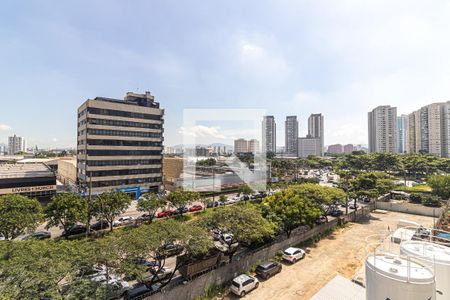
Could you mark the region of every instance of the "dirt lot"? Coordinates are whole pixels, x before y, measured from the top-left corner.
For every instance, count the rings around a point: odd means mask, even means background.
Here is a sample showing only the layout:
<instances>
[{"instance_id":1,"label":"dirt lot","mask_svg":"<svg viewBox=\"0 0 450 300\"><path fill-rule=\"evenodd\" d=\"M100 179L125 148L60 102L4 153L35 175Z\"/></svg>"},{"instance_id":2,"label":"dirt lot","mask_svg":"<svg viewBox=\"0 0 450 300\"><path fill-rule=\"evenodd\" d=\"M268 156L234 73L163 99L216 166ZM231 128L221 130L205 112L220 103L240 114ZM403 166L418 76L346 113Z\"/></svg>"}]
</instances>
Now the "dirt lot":
<instances>
[{"instance_id":1,"label":"dirt lot","mask_svg":"<svg viewBox=\"0 0 450 300\"><path fill-rule=\"evenodd\" d=\"M434 218L394 212L374 211L369 219L361 223L351 223L347 227L336 230L333 234L319 242L311 248L311 252L302 260L293 265L285 264L281 273L265 281L261 280L260 287L248 294L244 299L253 299L257 300L266 299L309 299L330 280L336 275L340 274L345 277L351 279L355 273L362 265L366 256L366 237L371 235L384 233L389 228L394 231L398 220L403 219L417 222L425 226L431 226ZM237 299L232 294L223 299Z\"/></svg>"}]
</instances>

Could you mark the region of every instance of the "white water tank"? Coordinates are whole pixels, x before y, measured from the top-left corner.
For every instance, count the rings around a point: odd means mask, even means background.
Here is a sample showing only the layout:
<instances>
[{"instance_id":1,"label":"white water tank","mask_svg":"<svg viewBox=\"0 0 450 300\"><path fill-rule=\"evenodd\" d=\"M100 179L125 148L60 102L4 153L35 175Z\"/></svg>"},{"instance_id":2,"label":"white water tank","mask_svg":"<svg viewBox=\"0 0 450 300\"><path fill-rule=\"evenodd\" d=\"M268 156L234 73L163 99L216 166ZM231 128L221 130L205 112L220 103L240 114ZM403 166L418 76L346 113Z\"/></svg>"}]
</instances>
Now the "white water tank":
<instances>
[{"instance_id":1,"label":"white water tank","mask_svg":"<svg viewBox=\"0 0 450 300\"><path fill-rule=\"evenodd\" d=\"M412 300L434 300L436 292L434 274L432 269L424 266L407 258L391 254L384 254L380 255L372 255L368 256L365 266L366 284L366 300L384 300L388 299L393 300L405 299Z\"/></svg>"},{"instance_id":2,"label":"white water tank","mask_svg":"<svg viewBox=\"0 0 450 300\"><path fill-rule=\"evenodd\" d=\"M445 246L429 242L421 241L409 241L401 243L400 248L401 254L414 257L420 262L433 268L435 276L437 293L436 294L436 299L450 299L450 248Z\"/></svg>"}]
</instances>

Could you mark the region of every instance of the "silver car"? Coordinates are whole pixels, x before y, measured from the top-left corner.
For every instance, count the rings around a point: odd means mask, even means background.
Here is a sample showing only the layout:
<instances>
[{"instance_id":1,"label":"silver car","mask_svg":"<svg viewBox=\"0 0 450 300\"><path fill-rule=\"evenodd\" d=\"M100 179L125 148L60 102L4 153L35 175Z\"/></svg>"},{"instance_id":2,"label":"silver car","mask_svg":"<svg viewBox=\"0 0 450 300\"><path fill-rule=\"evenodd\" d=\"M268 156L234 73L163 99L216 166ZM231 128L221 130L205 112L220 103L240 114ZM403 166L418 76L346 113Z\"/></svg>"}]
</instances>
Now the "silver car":
<instances>
[{"instance_id":1,"label":"silver car","mask_svg":"<svg viewBox=\"0 0 450 300\"><path fill-rule=\"evenodd\" d=\"M259 282L257 278L253 276L244 274L243 274L233 279L231 286L231 291L235 294L243 298L246 294L259 286Z\"/></svg>"}]
</instances>

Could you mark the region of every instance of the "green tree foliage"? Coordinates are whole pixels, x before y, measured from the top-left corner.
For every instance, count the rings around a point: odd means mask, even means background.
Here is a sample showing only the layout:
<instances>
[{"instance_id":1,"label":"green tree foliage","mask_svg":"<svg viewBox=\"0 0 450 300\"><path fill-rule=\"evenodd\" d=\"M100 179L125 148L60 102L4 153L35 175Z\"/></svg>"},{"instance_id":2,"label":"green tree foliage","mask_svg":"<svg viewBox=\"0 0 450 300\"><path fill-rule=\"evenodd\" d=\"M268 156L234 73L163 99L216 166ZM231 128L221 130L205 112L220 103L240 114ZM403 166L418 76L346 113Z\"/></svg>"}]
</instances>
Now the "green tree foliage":
<instances>
[{"instance_id":1,"label":"green tree foliage","mask_svg":"<svg viewBox=\"0 0 450 300\"><path fill-rule=\"evenodd\" d=\"M213 158L207 158L209 159L205 159L197 161L196 164L198 166L215 166L216 164L216 160Z\"/></svg>"},{"instance_id":2,"label":"green tree foliage","mask_svg":"<svg viewBox=\"0 0 450 300\"><path fill-rule=\"evenodd\" d=\"M190 203L192 202L200 199L200 195L198 192L192 191L187 190L181 187L179 188L178 188L174 191L169 193L165 198L166 201L170 203L170 205L177 209L182 208L186 206ZM181 210L181 214L183 213Z\"/></svg>"},{"instance_id":3,"label":"green tree foliage","mask_svg":"<svg viewBox=\"0 0 450 300\"><path fill-rule=\"evenodd\" d=\"M446 199L450 199L450 175L433 175L435 176L430 176L428 179L428 183L432 188L432 193L446 200Z\"/></svg>"},{"instance_id":4,"label":"green tree foliage","mask_svg":"<svg viewBox=\"0 0 450 300\"><path fill-rule=\"evenodd\" d=\"M130 206L131 202L130 196L124 192L120 191L112 191L110 192L106 192L99 195L96 201L98 202L98 209L99 209L97 214L98 218L102 220L106 220L110 225L110 230L113 231L113 223L114 219L124 213L129 206Z\"/></svg>"},{"instance_id":5,"label":"green tree foliage","mask_svg":"<svg viewBox=\"0 0 450 300\"><path fill-rule=\"evenodd\" d=\"M441 199L439 196L433 195L426 195L428 196L424 196L422 200L422 204L425 206L436 207L440 207L442 203L441 204Z\"/></svg>"},{"instance_id":6,"label":"green tree foliage","mask_svg":"<svg viewBox=\"0 0 450 300\"><path fill-rule=\"evenodd\" d=\"M41 204L37 200L28 198L21 195L10 194L8 195L0 196L0 235L2 235L8 240L13 239L25 233L31 232L35 230L39 222L43 220L42 208Z\"/></svg>"},{"instance_id":7,"label":"green tree foliage","mask_svg":"<svg viewBox=\"0 0 450 300\"><path fill-rule=\"evenodd\" d=\"M273 224L264 218L259 210L254 206L250 204L244 205L236 205L221 207L213 211L210 211L199 219L200 224L210 229L218 229L224 232L231 232L238 241L240 243L245 246L248 246L260 244L272 237L274 233L274 228Z\"/></svg>"},{"instance_id":8,"label":"green tree foliage","mask_svg":"<svg viewBox=\"0 0 450 300\"><path fill-rule=\"evenodd\" d=\"M148 223L152 223L154 216L158 209L164 207L165 203L165 201L164 200L159 198L155 193L148 193L139 199L137 206L137 210L139 211L148 213L149 217Z\"/></svg>"},{"instance_id":9,"label":"green tree foliage","mask_svg":"<svg viewBox=\"0 0 450 300\"><path fill-rule=\"evenodd\" d=\"M315 220L321 215L322 209L320 206L320 200L316 201L314 197L319 197L323 200L328 197L323 191L315 190L316 185L310 184L305 184L303 185L291 186L283 190L265 198L263 201L263 208L264 216L269 220L278 225L279 229L287 234L288 238L291 234L292 230L302 225L313 225Z\"/></svg>"},{"instance_id":10,"label":"green tree foliage","mask_svg":"<svg viewBox=\"0 0 450 300\"><path fill-rule=\"evenodd\" d=\"M370 172L365 172L357 175L351 182L351 188L358 197L364 196L372 199L384 194L390 191L394 188L394 184L390 176L383 172L375 171Z\"/></svg>"},{"instance_id":11,"label":"green tree foliage","mask_svg":"<svg viewBox=\"0 0 450 300\"><path fill-rule=\"evenodd\" d=\"M72 193L63 193L54 195L51 200L48 204L45 209L45 214L47 221L46 229L47 229L53 226L62 226L65 231L78 222L81 222L85 220L85 206L84 202L78 194Z\"/></svg>"}]
</instances>

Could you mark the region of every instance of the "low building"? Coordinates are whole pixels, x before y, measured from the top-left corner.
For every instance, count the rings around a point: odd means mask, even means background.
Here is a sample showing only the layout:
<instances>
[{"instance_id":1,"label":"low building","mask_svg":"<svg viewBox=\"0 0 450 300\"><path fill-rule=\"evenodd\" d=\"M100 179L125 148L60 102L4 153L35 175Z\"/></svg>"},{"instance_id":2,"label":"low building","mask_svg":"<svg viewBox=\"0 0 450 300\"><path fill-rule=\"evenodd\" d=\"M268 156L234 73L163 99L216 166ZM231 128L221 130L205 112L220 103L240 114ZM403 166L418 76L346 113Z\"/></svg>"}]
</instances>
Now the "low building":
<instances>
[{"instance_id":1,"label":"low building","mask_svg":"<svg viewBox=\"0 0 450 300\"><path fill-rule=\"evenodd\" d=\"M343 147L344 149L344 153L347 154L351 154L355 149L353 145L352 144L348 144Z\"/></svg>"},{"instance_id":2,"label":"low building","mask_svg":"<svg viewBox=\"0 0 450 300\"><path fill-rule=\"evenodd\" d=\"M55 173L50 170L47 166L41 163L34 164L0 164L0 195L11 194L19 194L33 198L45 203L49 201L56 191L56 178Z\"/></svg>"},{"instance_id":3,"label":"low building","mask_svg":"<svg viewBox=\"0 0 450 300\"><path fill-rule=\"evenodd\" d=\"M335 144L333 145L329 145L328 148L327 152L331 154L336 154L343 153L343 146L340 144Z\"/></svg>"},{"instance_id":4,"label":"low building","mask_svg":"<svg viewBox=\"0 0 450 300\"><path fill-rule=\"evenodd\" d=\"M322 154L322 146L321 138L303 137L302 138L298 138L298 157L307 157L311 155L316 156L321 156Z\"/></svg>"}]
</instances>

